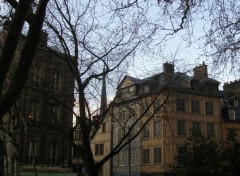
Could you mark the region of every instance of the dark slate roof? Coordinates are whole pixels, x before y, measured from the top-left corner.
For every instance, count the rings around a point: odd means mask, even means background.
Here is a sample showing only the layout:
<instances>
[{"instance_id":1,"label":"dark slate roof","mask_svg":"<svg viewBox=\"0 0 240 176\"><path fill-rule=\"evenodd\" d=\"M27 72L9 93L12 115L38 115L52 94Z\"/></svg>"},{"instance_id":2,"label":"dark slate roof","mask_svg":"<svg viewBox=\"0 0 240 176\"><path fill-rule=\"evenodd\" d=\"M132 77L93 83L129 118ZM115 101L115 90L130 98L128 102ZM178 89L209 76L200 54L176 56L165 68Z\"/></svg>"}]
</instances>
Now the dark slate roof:
<instances>
[{"instance_id":1,"label":"dark slate roof","mask_svg":"<svg viewBox=\"0 0 240 176\"><path fill-rule=\"evenodd\" d=\"M239 101L240 99L236 94L232 92L220 91L220 93L223 99L222 114L222 115L225 120L229 120L228 114L228 110L230 109L234 109L235 111L235 116L236 120L240 120L240 101ZM234 99L237 98L238 100L238 106L234 106Z\"/></svg>"},{"instance_id":2,"label":"dark slate roof","mask_svg":"<svg viewBox=\"0 0 240 176\"><path fill-rule=\"evenodd\" d=\"M201 81L200 82L214 84L220 84L220 82L212 78L203 78L199 80Z\"/></svg>"},{"instance_id":3,"label":"dark slate roof","mask_svg":"<svg viewBox=\"0 0 240 176\"><path fill-rule=\"evenodd\" d=\"M152 91L160 89L164 86L169 85L170 88L172 88L183 91L191 91L205 93L213 95L219 95L218 85L221 83L216 80L211 78L201 78L187 75L186 73L178 72L170 73L162 72L142 79L135 78L131 76L125 76L119 86L123 83L126 78L132 80L135 84L137 88L137 90L141 90L141 86L147 85L149 87L149 91ZM213 89L217 91L214 92L209 92L208 87L207 85L216 87ZM198 90L193 87L193 84L198 84L199 87Z\"/></svg>"}]
</instances>

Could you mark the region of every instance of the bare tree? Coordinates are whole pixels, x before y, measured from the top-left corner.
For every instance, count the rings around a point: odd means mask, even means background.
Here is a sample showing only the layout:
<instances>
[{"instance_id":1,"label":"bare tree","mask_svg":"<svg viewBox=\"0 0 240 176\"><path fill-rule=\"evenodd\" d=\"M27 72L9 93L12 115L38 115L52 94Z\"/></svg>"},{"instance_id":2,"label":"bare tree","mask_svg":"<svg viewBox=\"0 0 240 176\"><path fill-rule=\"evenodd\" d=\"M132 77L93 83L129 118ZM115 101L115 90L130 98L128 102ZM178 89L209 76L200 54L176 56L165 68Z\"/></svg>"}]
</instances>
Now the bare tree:
<instances>
[{"instance_id":1,"label":"bare tree","mask_svg":"<svg viewBox=\"0 0 240 176\"><path fill-rule=\"evenodd\" d=\"M122 140L102 161L96 162L93 157L93 153L90 146L92 134L94 128L93 117L98 110L97 106L100 102L101 93L101 80L107 75L109 80L118 74L124 72L131 61L139 52L144 53L152 47L151 43L154 37L158 32L162 32L160 42L166 40L169 35L172 35L182 29L188 17L191 8L194 4L190 1L185 1L179 4L173 4L169 1L156 3L155 4L145 3L144 7L141 7L143 2L138 1L125 5L125 2L111 1L110 2L102 1L95 2L89 1L68 1L52 0L49 6L46 21L46 28L52 38L49 43L56 50L48 49L54 53L61 59L65 61L76 82L76 87L75 91L79 108L76 114L76 126L73 128L80 128L81 146L75 146L80 154L89 175L98 175L98 171L103 164L115 155L125 146L135 138L154 115L145 121L137 133L126 142L126 138L130 135L130 131L141 121L142 115L138 117L131 127ZM159 17L162 21L158 22L151 19L151 10L158 7L160 10ZM104 117L112 106L109 106L106 111L101 112L100 116ZM154 97L147 110L153 105ZM60 55L58 51L62 51L65 55ZM161 90L157 95L161 94Z\"/></svg>"},{"instance_id":2,"label":"bare tree","mask_svg":"<svg viewBox=\"0 0 240 176\"><path fill-rule=\"evenodd\" d=\"M45 12L48 0L42 0L38 2L36 11L30 10L32 5L32 0L22 1L18 2L14 0L8 0L4 3L8 3L16 9L14 14L13 19L6 24L5 29L7 28L7 35L4 41L3 47L1 48L0 65L0 96L1 94L0 103L0 120L2 120L3 116L8 112L19 97L25 82L26 82L28 73L30 69L32 61L34 57L35 51L37 47L40 34L45 16ZM16 62L14 59L15 52L17 48L19 40L21 36L23 29L24 24L26 21L28 17L29 26L26 40L22 49L21 50L19 59ZM9 79L8 74L11 71L13 74ZM14 62L16 63L15 68L12 67ZM33 17L30 20L30 16Z\"/></svg>"},{"instance_id":3,"label":"bare tree","mask_svg":"<svg viewBox=\"0 0 240 176\"><path fill-rule=\"evenodd\" d=\"M225 1L220 0L216 1L212 1L206 2L208 5L206 9L205 15L206 15L204 19L209 23L209 28L204 29L206 33L205 40L205 44L207 48L205 48L207 53L212 59L214 66L217 66L228 71L236 74L239 70L239 60L240 42L239 38L240 34L240 24L239 9L240 5L239 1Z\"/></svg>"},{"instance_id":4,"label":"bare tree","mask_svg":"<svg viewBox=\"0 0 240 176\"><path fill-rule=\"evenodd\" d=\"M18 116L12 113L16 110L17 103L25 83L34 57L45 16L46 8L48 0L41 0L35 3L31 0L22 0L18 1L12 0L7 0L1 3L1 7L9 6L9 12L7 8L1 9L1 27L3 24L0 41L1 45L0 52L0 129L2 145L4 148L4 163L6 164L3 168L3 173L13 175L17 171L15 166L17 158L17 145L15 133L16 133L16 124ZM22 43L20 42L25 29L27 33L26 40ZM36 5L36 10L33 11L33 5ZM24 46L19 47L19 43L20 43ZM26 21L29 24L26 26ZM17 54L20 57L16 57Z\"/></svg>"}]
</instances>

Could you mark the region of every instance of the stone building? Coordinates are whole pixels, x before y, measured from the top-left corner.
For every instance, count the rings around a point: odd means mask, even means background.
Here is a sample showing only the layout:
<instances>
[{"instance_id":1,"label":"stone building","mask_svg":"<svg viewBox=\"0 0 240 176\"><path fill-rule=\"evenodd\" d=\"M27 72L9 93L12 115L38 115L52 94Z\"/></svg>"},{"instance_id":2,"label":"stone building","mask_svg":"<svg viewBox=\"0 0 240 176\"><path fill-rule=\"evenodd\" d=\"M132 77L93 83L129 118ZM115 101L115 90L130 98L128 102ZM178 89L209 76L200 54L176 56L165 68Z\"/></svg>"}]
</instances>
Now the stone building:
<instances>
[{"instance_id":1,"label":"stone building","mask_svg":"<svg viewBox=\"0 0 240 176\"><path fill-rule=\"evenodd\" d=\"M74 80L69 71L65 61L46 49L48 38L47 32L43 32L41 38L29 75L28 80L19 100L13 110L16 114L11 113L5 118L14 134L14 139L16 143L16 146L5 147L5 149L11 148L12 157L15 156L18 163L14 165L10 158L11 153L5 161L5 166L13 164L12 168L16 167L22 171L54 171L58 172L65 171L71 161L71 157L72 153L71 149L71 145L68 139L72 140L72 126L74 95ZM15 57L16 62L17 62L19 50L21 49L21 45L25 38L21 38ZM58 51L54 51L60 55L62 54ZM2 31L2 37L3 37L4 31ZM1 136L7 136L5 133ZM16 119L13 123L12 119Z\"/></svg>"},{"instance_id":2,"label":"stone building","mask_svg":"<svg viewBox=\"0 0 240 176\"><path fill-rule=\"evenodd\" d=\"M222 113L223 127L223 139L234 140L240 140L240 108L239 104L240 96L240 80L236 80L236 81L224 84L222 93L223 103Z\"/></svg>"}]
</instances>

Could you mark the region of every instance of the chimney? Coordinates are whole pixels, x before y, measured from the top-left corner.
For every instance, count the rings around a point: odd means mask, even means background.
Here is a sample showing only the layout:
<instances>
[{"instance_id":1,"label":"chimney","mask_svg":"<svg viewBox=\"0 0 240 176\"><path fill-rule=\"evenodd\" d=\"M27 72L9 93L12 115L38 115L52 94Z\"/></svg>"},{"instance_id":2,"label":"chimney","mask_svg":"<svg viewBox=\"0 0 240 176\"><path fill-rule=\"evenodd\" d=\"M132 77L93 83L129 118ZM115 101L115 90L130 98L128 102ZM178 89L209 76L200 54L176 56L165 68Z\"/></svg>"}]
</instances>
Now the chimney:
<instances>
[{"instance_id":1,"label":"chimney","mask_svg":"<svg viewBox=\"0 0 240 176\"><path fill-rule=\"evenodd\" d=\"M207 64L206 66L204 61L203 60L203 64L195 67L193 70L194 72L194 77L201 78L207 78L208 77Z\"/></svg>"},{"instance_id":2,"label":"chimney","mask_svg":"<svg viewBox=\"0 0 240 176\"><path fill-rule=\"evenodd\" d=\"M236 80L234 81L232 83L232 81L228 83L224 83L223 88L223 90L228 92L232 92L236 94L239 94L240 92L239 88L240 86L240 80Z\"/></svg>"},{"instance_id":3,"label":"chimney","mask_svg":"<svg viewBox=\"0 0 240 176\"><path fill-rule=\"evenodd\" d=\"M172 75L174 74L174 65L171 63L166 62L166 63L163 64L163 70L165 74Z\"/></svg>"}]
</instances>

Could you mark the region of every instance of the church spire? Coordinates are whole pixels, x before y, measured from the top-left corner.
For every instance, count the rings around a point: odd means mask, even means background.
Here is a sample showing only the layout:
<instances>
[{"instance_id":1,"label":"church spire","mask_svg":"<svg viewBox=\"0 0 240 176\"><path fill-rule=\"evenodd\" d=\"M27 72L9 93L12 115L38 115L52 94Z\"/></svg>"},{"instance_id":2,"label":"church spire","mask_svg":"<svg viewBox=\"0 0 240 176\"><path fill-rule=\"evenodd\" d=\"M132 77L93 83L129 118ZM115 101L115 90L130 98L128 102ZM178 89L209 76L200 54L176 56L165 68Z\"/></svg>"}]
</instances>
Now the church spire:
<instances>
[{"instance_id":1,"label":"church spire","mask_svg":"<svg viewBox=\"0 0 240 176\"><path fill-rule=\"evenodd\" d=\"M101 98L100 111L100 115L101 115L106 111L107 107L107 101L106 86L106 70L104 65L103 72L102 85Z\"/></svg>"}]
</instances>

